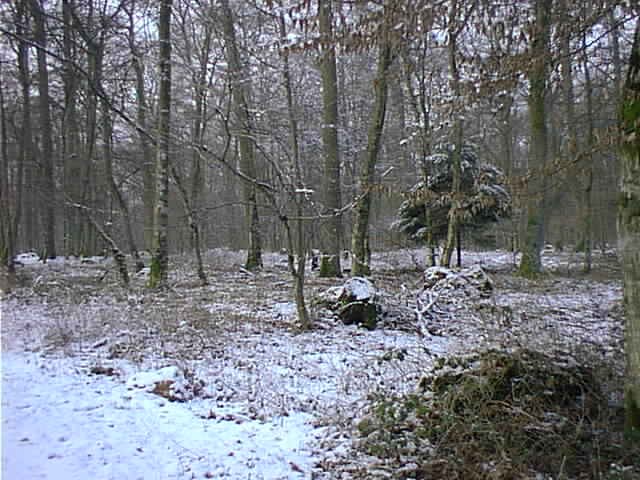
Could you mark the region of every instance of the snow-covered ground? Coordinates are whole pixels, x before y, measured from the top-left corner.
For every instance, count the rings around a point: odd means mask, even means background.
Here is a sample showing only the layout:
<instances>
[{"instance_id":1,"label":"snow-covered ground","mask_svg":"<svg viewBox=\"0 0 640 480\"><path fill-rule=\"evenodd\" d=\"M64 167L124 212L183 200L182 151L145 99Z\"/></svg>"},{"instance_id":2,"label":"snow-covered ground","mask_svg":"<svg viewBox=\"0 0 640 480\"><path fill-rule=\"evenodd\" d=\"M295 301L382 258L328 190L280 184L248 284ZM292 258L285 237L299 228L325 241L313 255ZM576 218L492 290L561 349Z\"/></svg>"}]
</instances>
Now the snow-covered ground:
<instances>
[{"instance_id":1,"label":"snow-covered ground","mask_svg":"<svg viewBox=\"0 0 640 480\"><path fill-rule=\"evenodd\" d=\"M350 478L349 469L335 467L350 462L350 430L371 394L410 392L435 358L448 352L473 349L486 344L548 338L557 345L580 341L602 344L604 355L618 355L621 343L620 282L618 277L601 280L555 276L531 285L509 274L514 258L507 252L482 252L465 254L464 265L481 265L495 274L497 288L490 298L443 299L434 305L432 324L439 336L422 335L414 328L388 328L369 331L341 324L321 310L313 310L319 328L310 332L296 332L290 284L282 257L267 254L265 271L252 276L240 270L242 255L218 250L207 254L211 285L203 288L192 280L194 271L188 260L172 271L172 290L162 293L146 291L143 278L134 277L130 290L119 288L111 261L102 259L61 259L42 266L32 254L24 255L20 287L2 298L2 479L183 479L200 478L271 479ZM411 311L423 283L421 272L411 269L425 252L408 251L375 255L376 285ZM551 271L569 272L573 258L547 255L544 262ZM337 283L311 276L307 295L312 296Z\"/></svg>"},{"instance_id":2,"label":"snow-covered ground","mask_svg":"<svg viewBox=\"0 0 640 480\"><path fill-rule=\"evenodd\" d=\"M305 448L305 443L313 434L309 414L297 413L264 421L249 421L227 409L211 419L203 418L204 405L199 401L184 403L172 402L104 376L87 376L82 366L70 359L56 359L5 351L2 358L2 479L69 479L189 479L193 478L272 479L304 478L311 471L312 455Z\"/></svg>"}]
</instances>

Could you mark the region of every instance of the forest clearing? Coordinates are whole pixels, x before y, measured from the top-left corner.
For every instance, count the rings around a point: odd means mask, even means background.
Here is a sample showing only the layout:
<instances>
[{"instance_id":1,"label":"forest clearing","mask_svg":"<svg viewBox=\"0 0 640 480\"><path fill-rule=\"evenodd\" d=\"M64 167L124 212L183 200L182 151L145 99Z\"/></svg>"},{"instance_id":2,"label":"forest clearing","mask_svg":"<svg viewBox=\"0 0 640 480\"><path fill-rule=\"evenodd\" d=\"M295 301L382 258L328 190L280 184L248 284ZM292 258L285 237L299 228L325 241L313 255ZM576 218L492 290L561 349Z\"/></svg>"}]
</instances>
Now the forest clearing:
<instances>
[{"instance_id":1,"label":"forest clearing","mask_svg":"<svg viewBox=\"0 0 640 480\"><path fill-rule=\"evenodd\" d=\"M542 256L548 274L532 281L516 276L513 253L464 251L463 267L480 266L494 285L488 294L463 286L439 297L421 330L415 312L419 295L425 291L424 250L393 251L373 255L375 289L407 308L397 318L372 330L343 323L327 309L312 307L316 327L310 331L299 331L284 254L266 254L264 270L252 274L242 268L242 253L215 249L204 256L212 284L202 287L194 277L194 259L184 255L174 259L168 291L149 291L142 276L135 277L129 290L121 287L113 260L97 257L83 261L63 258L43 264L31 256L19 270L20 286L2 299L3 385L3 478L230 478L234 479L357 478L423 478L362 450L359 426L373 399L415 393L433 365L457 355L496 349L507 351L523 347L610 368L605 380L612 408L620 417L624 358L620 268L613 252L595 254L593 273L584 275L576 253L548 252ZM594 470L582 472L589 478L636 478L640 471L635 459L618 450L620 464L610 465L593 454ZM342 281L313 275L308 278L308 295L311 300ZM512 472L522 472L524 467L515 463Z\"/></svg>"}]
</instances>

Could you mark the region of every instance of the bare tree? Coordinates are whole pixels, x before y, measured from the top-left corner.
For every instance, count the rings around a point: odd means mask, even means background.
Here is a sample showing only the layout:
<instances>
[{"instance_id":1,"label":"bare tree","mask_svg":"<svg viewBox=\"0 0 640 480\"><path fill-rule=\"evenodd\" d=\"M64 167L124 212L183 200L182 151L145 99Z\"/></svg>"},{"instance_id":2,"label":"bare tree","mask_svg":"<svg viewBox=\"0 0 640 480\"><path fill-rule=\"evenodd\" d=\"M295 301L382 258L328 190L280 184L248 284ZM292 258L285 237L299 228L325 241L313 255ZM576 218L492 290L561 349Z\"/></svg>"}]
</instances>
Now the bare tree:
<instances>
[{"instance_id":1,"label":"bare tree","mask_svg":"<svg viewBox=\"0 0 640 480\"><path fill-rule=\"evenodd\" d=\"M386 112L388 87L388 74L393 60L392 43L390 30L392 21L390 7L386 6L379 41L378 49L376 77L374 81L374 105L368 130L366 155L361 165L359 179L359 194L355 207L355 215L352 236L352 247L353 259L352 274L357 275L369 275L371 254L369 229L372 192L376 164L378 159Z\"/></svg>"},{"instance_id":2,"label":"bare tree","mask_svg":"<svg viewBox=\"0 0 640 480\"><path fill-rule=\"evenodd\" d=\"M241 170L249 178L256 179L255 155L252 120L250 112L250 81L242 65L234 27L234 16L227 0L221 0L221 19L225 42L225 49L231 77L231 85L234 108L237 125L235 130L239 145ZM248 227L248 249L245 267L250 270L262 268L262 254L261 235L257 199L257 190L255 185L248 182L243 183L246 222Z\"/></svg>"},{"instance_id":3,"label":"bare tree","mask_svg":"<svg viewBox=\"0 0 640 480\"><path fill-rule=\"evenodd\" d=\"M161 287L166 287L168 279L168 257L169 253L168 236L170 143L171 78L171 22L172 0L161 0L158 25L160 49L158 64L159 68L160 86L158 104L158 112L156 182L156 204L154 216L154 247L149 282L150 288Z\"/></svg>"}]
</instances>

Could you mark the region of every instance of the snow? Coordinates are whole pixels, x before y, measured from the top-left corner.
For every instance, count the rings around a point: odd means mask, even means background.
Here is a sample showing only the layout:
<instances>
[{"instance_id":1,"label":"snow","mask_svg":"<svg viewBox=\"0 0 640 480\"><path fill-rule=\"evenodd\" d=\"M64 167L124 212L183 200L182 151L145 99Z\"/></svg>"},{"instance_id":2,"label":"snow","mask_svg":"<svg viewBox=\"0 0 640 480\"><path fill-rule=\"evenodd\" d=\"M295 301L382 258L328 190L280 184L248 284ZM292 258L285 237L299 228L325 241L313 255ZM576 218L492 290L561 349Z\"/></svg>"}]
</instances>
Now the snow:
<instances>
[{"instance_id":1,"label":"snow","mask_svg":"<svg viewBox=\"0 0 640 480\"><path fill-rule=\"evenodd\" d=\"M54 359L4 352L2 359L2 479L132 479L243 478L285 479L306 478L304 473L309 471L312 458L304 446L313 429L309 422L310 414L298 413L265 421L243 421L242 417L220 413L213 419L202 418L194 413L207 405L196 402L186 403L170 402L111 378L96 376L89 377L74 365L73 359ZM145 383L164 376L156 371L156 375L137 375L133 384ZM165 369L164 374L176 374L177 369Z\"/></svg>"},{"instance_id":2,"label":"snow","mask_svg":"<svg viewBox=\"0 0 640 480\"><path fill-rule=\"evenodd\" d=\"M376 295L376 290L373 284L368 279L361 277L355 277L346 281L343 287L349 298L353 299L355 301L360 301L372 299Z\"/></svg>"},{"instance_id":3,"label":"snow","mask_svg":"<svg viewBox=\"0 0 640 480\"><path fill-rule=\"evenodd\" d=\"M37 253L33 252L24 252L26 253L21 253L15 256L14 260L24 265L29 265L34 264L40 262L40 257Z\"/></svg>"},{"instance_id":4,"label":"snow","mask_svg":"<svg viewBox=\"0 0 640 480\"><path fill-rule=\"evenodd\" d=\"M518 256L506 251L463 252L463 272L488 272L496 287L485 296L446 290L424 298L426 248L373 254L374 282L357 276L342 282L317 277L312 271L307 278L307 299L318 328L306 333L296 330L296 310L283 253L265 253L265 270L248 276L240 271L244 255L222 249L205 252L211 284L205 287L195 286L192 259L174 256L169 291L153 292L144 287L144 278L133 277L130 289L120 287L113 262L102 259L95 263L69 258L54 262L25 264L19 270L25 284L0 299L2 338L2 479L179 479L202 478L258 479L348 479L349 465L359 461L351 429L372 395L412 393L418 381L437 357L515 341L556 348L577 343L599 345L603 355L617 361L623 342L620 302L622 295L619 267L610 253L594 252L594 277L572 276L580 268L580 255L546 249L542 257L549 274L533 283L512 275ZM372 332L343 324L313 304L319 293L336 300L346 291L361 301L384 293L411 313L423 303L425 330L382 327ZM463 273L436 268L431 271L457 276Z\"/></svg>"}]
</instances>

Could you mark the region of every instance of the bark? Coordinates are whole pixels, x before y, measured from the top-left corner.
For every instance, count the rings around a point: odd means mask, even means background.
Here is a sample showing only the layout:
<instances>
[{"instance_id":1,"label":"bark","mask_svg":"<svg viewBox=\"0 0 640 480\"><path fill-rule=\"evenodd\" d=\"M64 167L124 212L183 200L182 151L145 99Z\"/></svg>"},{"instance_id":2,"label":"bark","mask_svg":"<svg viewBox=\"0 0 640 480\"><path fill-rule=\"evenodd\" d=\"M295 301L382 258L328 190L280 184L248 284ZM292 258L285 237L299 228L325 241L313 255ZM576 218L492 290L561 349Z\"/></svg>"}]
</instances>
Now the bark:
<instances>
[{"instance_id":1,"label":"bark","mask_svg":"<svg viewBox=\"0 0 640 480\"><path fill-rule=\"evenodd\" d=\"M31 0L30 5L35 27L34 38L39 47L37 51L39 110L39 116L40 132L42 140L40 162L42 166L42 180L40 193L42 204L42 223L44 230L44 249L46 258L56 258L55 227L56 217L55 204L56 192L55 192L53 135L51 117L51 102L49 92L49 76L46 53L47 45L47 38L45 22L45 14L39 0Z\"/></svg>"},{"instance_id":2,"label":"bark","mask_svg":"<svg viewBox=\"0 0 640 480\"><path fill-rule=\"evenodd\" d=\"M343 233L341 216L339 213L342 206L341 189L341 176L338 135L338 100L335 46L333 35L333 27L332 0L319 0L318 5L320 35L325 48L322 53L321 64L323 113L322 124L322 138L324 153L324 172L322 186L322 194L324 210L323 214L329 217L321 223L321 243L323 252L322 265L320 269L320 277L338 277L342 276L340 260Z\"/></svg>"},{"instance_id":3,"label":"bark","mask_svg":"<svg viewBox=\"0 0 640 480\"><path fill-rule=\"evenodd\" d=\"M637 20L636 27L627 76L622 95L620 122L622 170L622 187L618 214L619 250L624 277L624 304L626 316L625 341L625 349L627 364L625 392L626 422L625 430L628 438L636 443L640 442L640 20Z\"/></svg>"},{"instance_id":4,"label":"bark","mask_svg":"<svg viewBox=\"0 0 640 480\"><path fill-rule=\"evenodd\" d=\"M252 119L250 113L250 82L242 65L235 35L233 15L228 0L221 0L220 4L223 33L225 40L225 50L230 71L233 102L236 120L236 129L240 153L240 164L241 172L250 179L256 180L255 154L252 136ZM254 270L262 267L262 256L261 235L257 202L257 190L254 182L243 182L243 193L245 205L245 217L248 228L248 249L245 267L249 270Z\"/></svg>"},{"instance_id":5,"label":"bark","mask_svg":"<svg viewBox=\"0 0 640 480\"><path fill-rule=\"evenodd\" d=\"M374 88L375 94L374 105L368 132L367 148L365 161L361 168L359 183L359 195L356 202L352 238L352 251L353 259L352 272L354 276L370 275L370 261L371 253L369 243L369 220L371 205L371 199L374 176L384 124L388 89L388 72L392 62L392 52L389 38L386 34L379 46L376 77L374 81Z\"/></svg>"},{"instance_id":6,"label":"bark","mask_svg":"<svg viewBox=\"0 0 640 480\"><path fill-rule=\"evenodd\" d=\"M161 0L158 28L160 49L158 71L159 69L158 118L157 156L156 175L156 189L157 195L154 216L154 244L149 283L150 288L166 287L168 280L168 230L169 198L170 128L171 88L171 20L172 0Z\"/></svg>"},{"instance_id":7,"label":"bark","mask_svg":"<svg viewBox=\"0 0 640 480\"><path fill-rule=\"evenodd\" d=\"M549 57L549 47L551 0L535 0L535 22L531 48L530 68L528 72L529 90L528 100L530 137L529 152L529 175L526 192L526 222L522 257L519 267L520 274L527 277L534 276L540 273L542 269L540 253L542 249L545 237L546 183L545 168L548 151L548 139L546 123L545 97L547 89L547 84Z\"/></svg>"}]
</instances>

